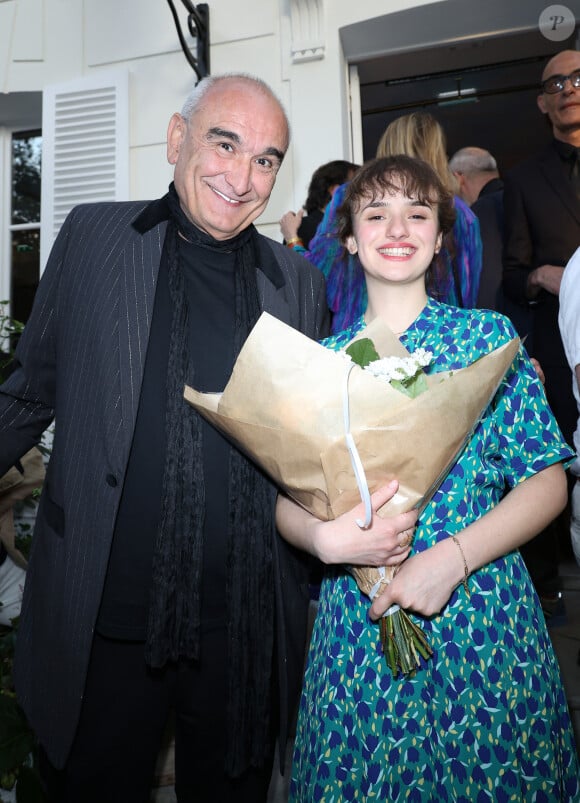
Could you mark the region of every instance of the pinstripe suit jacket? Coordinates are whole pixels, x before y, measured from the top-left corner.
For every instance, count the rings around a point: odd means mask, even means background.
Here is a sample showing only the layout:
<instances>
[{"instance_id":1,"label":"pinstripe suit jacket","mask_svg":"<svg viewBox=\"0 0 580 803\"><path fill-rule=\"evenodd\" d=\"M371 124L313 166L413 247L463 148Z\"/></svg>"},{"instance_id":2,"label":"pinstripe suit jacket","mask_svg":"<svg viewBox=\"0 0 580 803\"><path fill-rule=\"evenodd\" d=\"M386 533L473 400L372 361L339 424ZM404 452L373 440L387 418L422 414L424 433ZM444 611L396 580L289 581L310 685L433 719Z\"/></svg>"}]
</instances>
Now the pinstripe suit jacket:
<instances>
[{"instance_id":1,"label":"pinstripe suit jacket","mask_svg":"<svg viewBox=\"0 0 580 803\"><path fill-rule=\"evenodd\" d=\"M0 389L0 476L34 444L55 416L56 422L54 444L38 512L22 612L15 666L16 692L32 726L55 766L62 766L69 752L79 715L91 645L136 418L153 307L155 287L166 228L166 208L163 201L148 203L97 204L78 207L69 214L55 243L36 296L34 308L16 352L20 366ZM277 564L276 601L282 742L291 716L291 704L301 682L308 593L303 559L276 535L273 523L274 554ZM322 274L287 247L260 237L261 256L272 250L281 273L269 278L258 265L257 277L263 308L315 339L327 333L327 314Z\"/></svg>"}]
</instances>

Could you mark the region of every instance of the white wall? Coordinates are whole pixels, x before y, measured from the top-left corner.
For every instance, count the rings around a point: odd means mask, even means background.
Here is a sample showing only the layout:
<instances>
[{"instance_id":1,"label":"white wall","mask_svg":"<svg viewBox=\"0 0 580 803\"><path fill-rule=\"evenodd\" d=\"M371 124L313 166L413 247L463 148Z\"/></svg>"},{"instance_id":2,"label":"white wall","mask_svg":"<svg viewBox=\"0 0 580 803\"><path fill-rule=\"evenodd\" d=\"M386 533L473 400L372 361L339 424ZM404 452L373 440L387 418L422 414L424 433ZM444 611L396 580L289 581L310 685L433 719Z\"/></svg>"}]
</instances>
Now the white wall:
<instances>
[{"instance_id":1,"label":"white wall","mask_svg":"<svg viewBox=\"0 0 580 803\"><path fill-rule=\"evenodd\" d=\"M40 91L47 85L118 67L127 67L130 78L130 198L148 198L163 194L171 177L164 146L167 123L196 79L180 48L169 6L161 0L102 0L82 3L77 0L0 0L0 91ZM310 176L317 165L335 158L351 158L347 92L347 68L340 48L339 27L421 4L429 0L368 0L358 3L341 0L245 0L242 10L238 0L210 0L211 72L238 70L257 74L271 85L285 104L292 127L292 143L267 210L260 220L262 231L279 238L277 220L286 209L298 207L304 200ZM317 43L319 59L296 63L291 51L310 36ZM186 33L186 13L179 0L175 0Z\"/></svg>"}]
</instances>

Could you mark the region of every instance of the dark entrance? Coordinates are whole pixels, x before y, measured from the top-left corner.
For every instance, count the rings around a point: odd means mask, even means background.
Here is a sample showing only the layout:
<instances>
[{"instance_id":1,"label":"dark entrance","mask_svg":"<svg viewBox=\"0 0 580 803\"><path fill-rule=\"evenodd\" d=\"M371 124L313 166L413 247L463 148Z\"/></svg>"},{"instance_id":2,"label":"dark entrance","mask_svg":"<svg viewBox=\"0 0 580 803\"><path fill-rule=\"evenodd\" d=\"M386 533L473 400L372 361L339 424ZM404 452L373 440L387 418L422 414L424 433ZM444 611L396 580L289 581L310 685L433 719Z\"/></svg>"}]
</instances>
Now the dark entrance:
<instances>
[{"instance_id":1,"label":"dark entrance","mask_svg":"<svg viewBox=\"0 0 580 803\"><path fill-rule=\"evenodd\" d=\"M550 129L536 105L539 81L544 64L550 56L564 49L576 49L577 27L566 40L556 42L548 40L539 30L538 17L548 4L545 0L489 0L484 4L476 0L446 0L366 21L341 29L341 40L347 60L358 67L360 88L364 159L373 157L382 132L394 118L421 108L433 114L446 130L449 156L462 146L473 145L485 148L494 154L501 169L505 170L540 149L550 139ZM575 15L578 26L580 14L580 0L567 0L565 5Z\"/></svg>"}]
</instances>

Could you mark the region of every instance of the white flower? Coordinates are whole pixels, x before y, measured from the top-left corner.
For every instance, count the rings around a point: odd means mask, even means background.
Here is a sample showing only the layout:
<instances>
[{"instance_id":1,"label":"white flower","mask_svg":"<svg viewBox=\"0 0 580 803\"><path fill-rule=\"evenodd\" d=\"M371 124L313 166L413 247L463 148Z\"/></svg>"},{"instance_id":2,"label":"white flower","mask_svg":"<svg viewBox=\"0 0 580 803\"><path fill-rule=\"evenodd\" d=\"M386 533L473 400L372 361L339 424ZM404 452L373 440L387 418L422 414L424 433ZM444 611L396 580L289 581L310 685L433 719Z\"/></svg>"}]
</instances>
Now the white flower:
<instances>
[{"instance_id":1,"label":"white flower","mask_svg":"<svg viewBox=\"0 0 580 803\"><path fill-rule=\"evenodd\" d=\"M382 358L372 362L365 366L365 370L369 371L375 376L389 382L393 380L402 381L415 376L420 372L422 368L429 365L433 358L433 353L420 348L408 357L402 358L391 356Z\"/></svg>"}]
</instances>

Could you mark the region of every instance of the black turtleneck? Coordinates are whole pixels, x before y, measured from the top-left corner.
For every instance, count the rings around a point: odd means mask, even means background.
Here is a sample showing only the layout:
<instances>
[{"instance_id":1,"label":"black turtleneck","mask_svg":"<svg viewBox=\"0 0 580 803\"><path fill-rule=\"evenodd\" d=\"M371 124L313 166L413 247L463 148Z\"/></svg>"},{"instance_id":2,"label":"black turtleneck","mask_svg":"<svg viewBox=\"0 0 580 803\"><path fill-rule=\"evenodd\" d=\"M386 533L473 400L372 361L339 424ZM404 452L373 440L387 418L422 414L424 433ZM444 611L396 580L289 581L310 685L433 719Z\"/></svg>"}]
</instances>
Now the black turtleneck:
<instances>
[{"instance_id":1,"label":"black turtleneck","mask_svg":"<svg viewBox=\"0 0 580 803\"><path fill-rule=\"evenodd\" d=\"M135 431L115 529L97 627L99 633L110 638L144 641L146 637L153 556L160 520L162 482L166 448L165 425L167 367L171 313L166 260L162 259L156 292L152 323ZM235 254L212 251L181 240L180 246L189 314L189 348L195 388L205 392L222 391L230 377L233 364L234 314L234 278ZM203 458L206 493L204 540L204 569L202 573L202 631L225 625L224 594L226 579L228 512L229 445L222 435L202 419Z\"/></svg>"}]
</instances>

